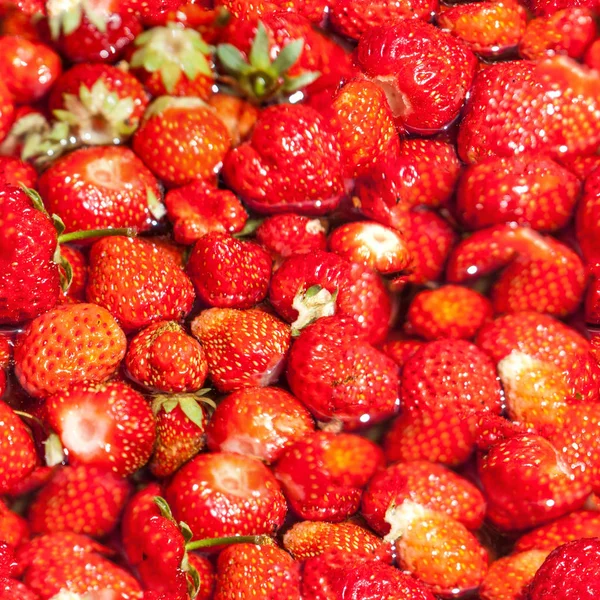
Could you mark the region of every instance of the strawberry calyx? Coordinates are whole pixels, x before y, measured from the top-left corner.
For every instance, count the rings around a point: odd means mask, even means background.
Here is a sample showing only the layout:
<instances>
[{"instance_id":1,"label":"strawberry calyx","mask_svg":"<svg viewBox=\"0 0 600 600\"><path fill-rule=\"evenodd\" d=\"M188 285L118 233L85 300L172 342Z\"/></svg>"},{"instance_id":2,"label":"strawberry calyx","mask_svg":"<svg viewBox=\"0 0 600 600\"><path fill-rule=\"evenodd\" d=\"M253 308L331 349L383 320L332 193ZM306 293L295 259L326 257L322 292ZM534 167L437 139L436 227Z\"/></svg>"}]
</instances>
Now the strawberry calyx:
<instances>
[{"instance_id":1,"label":"strawberry calyx","mask_svg":"<svg viewBox=\"0 0 600 600\"><path fill-rule=\"evenodd\" d=\"M209 388L204 388L196 392L192 393L172 394L174 395L160 394L154 396L151 407L155 416L162 410L169 415L178 405L188 419L199 427L202 427L205 419L204 413L200 407L199 402L209 406L214 410L216 406L215 402L210 398L205 396L213 390Z\"/></svg>"},{"instance_id":2,"label":"strawberry calyx","mask_svg":"<svg viewBox=\"0 0 600 600\"><path fill-rule=\"evenodd\" d=\"M247 58L234 46L230 44L219 44L216 51L217 56L227 74L221 78L224 83L240 93L249 100L259 104L281 94L290 94L312 83L320 76L320 72L314 71L305 71L295 76L291 76L289 72L299 59L304 48L304 39L298 39L291 42L281 49L275 59L271 60L268 34L263 24L259 20L256 34Z\"/></svg>"},{"instance_id":3,"label":"strawberry calyx","mask_svg":"<svg viewBox=\"0 0 600 600\"><path fill-rule=\"evenodd\" d=\"M49 0L46 4L46 9L51 36L55 40L59 38L61 34L65 35L69 35L75 32L81 26L84 16L100 33L105 33L110 16L105 10L98 10L90 0L53 0Z\"/></svg>"},{"instance_id":4,"label":"strawberry calyx","mask_svg":"<svg viewBox=\"0 0 600 600\"><path fill-rule=\"evenodd\" d=\"M293 336L298 336L303 328L304 328L322 317L335 315L337 294L339 293L337 289L332 293L325 288L319 285L313 285L305 291L299 291L293 299L292 307L298 312L298 317L291 325Z\"/></svg>"},{"instance_id":5,"label":"strawberry calyx","mask_svg":"<svg viewBox=\"0 0 600 600\"><path fill-rule=\"evenodd\" d=\"M5 155L15 155L20 147L23 160L27 160L27 158L23 158L24 147L30 139L37 135L47 134L50 129L50 125L45 117L40 112L31 112L19 118L14 122L9 132L0 145L0 154Z\"/></svg>"}]
</instances>

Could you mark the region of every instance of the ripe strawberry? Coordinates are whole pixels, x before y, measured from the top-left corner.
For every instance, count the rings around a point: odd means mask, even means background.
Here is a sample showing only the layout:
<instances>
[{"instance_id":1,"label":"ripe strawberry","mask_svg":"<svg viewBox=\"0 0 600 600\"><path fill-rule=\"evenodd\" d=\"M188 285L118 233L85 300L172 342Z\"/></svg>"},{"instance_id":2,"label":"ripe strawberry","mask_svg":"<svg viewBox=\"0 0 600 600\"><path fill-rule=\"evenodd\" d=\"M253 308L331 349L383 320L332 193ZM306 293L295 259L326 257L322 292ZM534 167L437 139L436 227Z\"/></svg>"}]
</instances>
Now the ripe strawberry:
<instances>
[{"instance_id":1,"label":"ripe strawberry","mask_svg":"<svg viewBox=\"0 0 600 600\"><path fill-rule=\"evenodd\" d=\"M126 384L118 381L96 384L78 383L49 397L44 407L48 423L59 436L62 443L68 454L70 465L89 465L108 470L120 476L130 475L145 465L148 461L152 452L156 436L154 419L149 405L144 397Z\"/></svg>"},{"instance_id":2,"label":"ripe strawberry","mask_svg":"<svg viewBox=\"0 0 600 600\"><path fill-rule=\"evenodd\" d=\"M588 48L584 58L584 61L587 66L593 69L600 70L600 40L595 40Z\"/></svg>"},{"instance_id":3,"label":"ripe strawberry","mask_svg":"<svg viewBox=\"0 0 600 600\"><path fill-rule=\"evenodd\" d=\"M164 214L164 208L160 200L160 190L156 179L130 149L116 146L105 146L96 148L85 148L77 150L60 159L41 175L39 182L39 190L50 211L59 214L64 221L68 232L101 228L131 227L141 231L149 230Z\"/></svg>"},{"instance_id":4,"label":"ripe strawberry","mask_svg":"<svg viewBox=\"0 0 600 600\"><path fill-rule=\"evenodd\" d=\"M143 160L147 167L169 187L185 185L197 179L209 179L220 166L230 145L229 134L224 124L212 109L197 97L182 97L162 96L154 101L145 113L144 119L133 138L133 150Z\"/></svg>"},{"instance_id":5,"label":"ripe strawberry","mask_svg":"<svg viewBox=\"0 0 600 600\"><path fill-rule=\"evenodd\" d=\"M208 367L204 351L198 342L186 333L182 326L173 321L159 321L148 326L130 340L125 359L125 365L130 376L138 383L151 390L162 392L194 392L201 388L207 376Z\"/></svg>"},{"instance_id":6,"label":"ripe strawberry","mask_svg":"<svg viewBox=\"0 0 600 600\"><path fill-rule=\"evenodd\" d=\"M59 271L62 278L66 280L70 279L70 283L67 289L61 288L58 303L62 304L69 303L78 303L85 302L85 291L87 283L88 271L87 257L81 251L75 247L64 244L60 244L60 253L63 259L67 261L70 266L68 275L63 266L59 264Z\"/></svg>"},{"instance_id":7,"label":"ripe strawberry","mask_svg":"<svg viewBox=\"0 0 600 600\"><path fill-rule=\"evenodd\" d=\"M0 576L0 600L11 600L15 598L19 598L19 600L39 600L39 597L35 593L22 583L15 579L7 578Z\"/></svg>"},{"instance_id":8,"label":"ripe strawberry","mask_svg":"<svg viewBox=\"0 0 600 600\"><path fill-rule=\"evenodd\" d=\"M557 56L535 62L515 61L496 64L479 72L475 79L465 114L460 126L458 141L459 156L468 163L475 163L491 156L510 156L528 153L546 153L554 158L562 156L591 153L600 141L600 129L590 124L596 122L596 115L600 117L600 78L597 73L588 70L566 57Z\"/></svg>"},{"instance_id":9,"label":"ripe strawberry","mask_svg":"<svg viewBox=\"0 0 600 600\"><path fill-rule=\"evenodd\" d=\"M470 3L452 7L442 11L438 17L438 22L442 30L450 32L467 43L473 51L483 56L494 56L502 54L517 46L526 28L526 10L514 0L492 0L483 2Z\"/></svg>"},{"instance_id":10,"label":"ripe strawberry","mask_svg":"<svg viewBox=\"0 0 600 600\"><path fill-rule=\"evenodd\" d=\"M165 197L165 204L169 221L173 224L173 236L176 241L182 244L191 244L206 234L212 231L226 232L232 234L240 232L246 223L248 216L244 208L236 196L231 191L219 189L207 181L197 180L187 185L169 190Z\"/></svg>"},{"instance_id":11,"label":"ripe strawberry","mask_svg":"<svg viewBox=\"0 0 600 600\"><path fill-rule=\"evenodd\" d=\"M112 531L116 526L130 490L128 481L95 466L81 465L76 467L66 466L57 468L49 482L44 486L30 506L28 518L33 533L50 533L67 531L101 537Z\"/></svg>"},{"instance_id":12,"label":"ripe strawberry","mask_svg":"<svg viewBox=\"0 0 600 600\"><path fill-rule=\"evenodd\" d=\"M260 461L246 456L228 453L211 453L197 456L178 470L166 489L166 497L176 519L186 521L193 532L196 539L229 535L274 534L283 523L287 509L285 499L274 476Z\"/></svg>"},{"instance_id":13,"label":"ripe strawberry","mask_svg":"<svg viewBox=\"0 0 600 600\"><path fill-rule=\"evenodd\" d=\"M189 256L186 271L193 283L199 298L207 305L223 308L250 308L263 301L268 293L272 262L268 253L256 243L237 239L226 233L215 231L206 234L195 243ZM225 264L227 270L222 270Z\"/></svg>"},{"instance_id":14,"label":"ripe strawberry","mask_svg":"<svg viewBox=\"0 0 600 600\"><path fill-rule=\"evenodd\" d=\"M242 98L218 92L212 95L208 100L209 105L215 109L218 115L225 124L229 132L232 142L233 147L237 146L248 138L260 113L259 108Z\"/></svg>"},{"instance_id":15,"label":"ripe strawberry","mask_svg":"<svg viewBox=\"0 0 600 600\"><path fill-rule=\"evenodd\" d=\"M57 307L32 320L18 338L14 353L15 373L21 385L31 396L44 398L63 390L72 384L85 381L92 383L105 381L115 372L125 354L126 342L125 335L109 312L102 307L91 304L70 304Z\"/></svg>"},{"instance_id":16,"label":"ripe strawberry","mask_svg":"<svg viewBox=\"0 0 600 600\"><path fill-rule=\"evenodd\" d=\"M214 600L227 600L231 598L242 600L300 600L300 573L299 564L292 559L288 553L275 546L267 545L235 544L225 549L219 556L217 564L217 576Z\"/></svg>"},{"instance_id":17,"label":"ripe strawberry","mask_svg":"<svg viewBox=\"0 0 600 600\"><path fill-rule=\"evenodd\" d=\"M274 469L275 475L280 482L290 505L299 516L308 520L337 522L342 521L357 511L360 503L361 490L372 476L383 464L382 452L373 442L353 434L336 434L324 431L315 433L299 441L284 451Z\"/></svg>"},{"instance_id":18,"label":"ripe strawberry","mask_svg":"<svg viewBox=\"0 0 600 600\"><path fill-rule=\"evenodd\" d=\"M215 583L215 569L212 562L205 556L192 553L188 553L187 557L190 565L197 570L200 581L200 587L198 588L195 600L210 600L213 598L213 594Z\"/></svg>"},{"instance_id":19,"label":"ripe strawberry","mask_svg":"<svg viewBox=\"0 0 600 600\"><path fill-rule=\"evenodd\" d=\"M580 193L580 183L577 177L551 159L540 156L509 157L489 158L467 168L464 172L457 191L457 216L469 229L481 229L487 226L513 222L541 231L553 231L563 228L571 218L574 207Z\"/></svg>"},{"instance_id":20,"label":"ripe strawberry","mask_svg":"<svg viewBox=\"0 0 600 600\"><path fill-rule=\"evenodd\" d=\"M586 538L567 543L552 551L537 572L527 591L527 600L542 600L549 597L555 600L566 600L570 598L593 598L600 593L600 579L598 575L600 568L600 538Z\"/></svg>"},{"instance_id":21,"label":"ripe strawberry","mask_svg":"<svg viewBox=\"0 0 600 600\"><path fill-rule=\"evenodd\" d=\"M21 185L32 189L37 187L38 176L34 167L16 157L8 156L0 156L0 184L3 188L8 185L17 187Z\"/></svg>"},{"instance_id":22,"label":"ripe strawberry","mask_svg":"<svg viewBox=\"0 0 600 600\"><path fill-rule=\"evenodd\" d=\"M471 84L476 64L475 57L465 44L455 39L450 35L422 21L407 19L391 26L372 28L361 37L357 50L357 61L364 73L382 87L386 94L395 118L412 132L429 134L444 128L456 118ZM415 80L414 73L424 71L431 75L425 84Z\"/></svg>"},{"instance_id":23,"label":"ripe strawberry","mask_svg":"<svg viewBox=\"0 0 600 600\"><path fill-rule=\"evenodd\" d=\"M427 342L414 338L408 337L401 333L394 332L391 337L387 339L384 343L379 346L380 350L394 361L399 368L401 370L408 359L422 346Z\"/></svg>"},{"instance_id":24,"label":"ripe strawberry","mask_svg":"<svg viewBox=\"0 0 600 600\"><path fill-rule=\"evenodd\" d=\"M301 403L285 390L271 387L245 388L232 393L219 403L208 425L206 433L208 448L214 452L233 452L250 456L271 463L275 462L285 450L295 442L306 437L314 431L314 423L310 415Z\"/></svg>"},{"instance_id":25,"label":"ripe strawberry","mask_svg":"<svg viewBox=\"0 0 600 600\"><path fill-rule=\"evenodd\" d=\"M324 317L305 329L294 343L288 360L287 381L293 393L297 396L317 419L340 422L347 428L356 428L377 422L392 415L399 406L397 369L393 361L362 339L354 323L347 318L333 317Z\"/></svg>"},{"instance_id":26,"label":"ripe strawberry","mask_svg":"<svg viewBox=\"0 0 600 600\"><path fill-rule=\"evenodd\" d=\"M227 183L252 209L269 214L293 211L300 214L319 215L332 211L338 204L344 193L340 148L325 119L313 109L307 106L285 104L269 107L261 113L249 141L231 150L225 159L223 174Z\"/></svg>"},{"instance_id":27,"label":"ripe strawberry","mask_svg":"<svg viewBox=\"0 0 600 600\"><path fill-rule=\"evenodd\" d=\"M12 361L12 337L11 335L0 332L0 398L3 396L6 389L6 371Z\"/></svg>"},{"instance_id":28,"label":"ripe strawberry","mask_svg":"<svg viewBox=\"0 0 600 600\"><path fill-rule=\"evenodd\" d=\"M528 0L525 4L535 16L548 16L553 14L559 10L566 8L578 7L580 6L594 8L596 5L595 0Z\"/></svg>"},{"instance_id":29,"label":"ripe strawberry","mask_svg":"<svg viewBox=\"0 0 600 600\"><path fill-rule=\"evenodd\" d=\"M29 526L26 520L15 512L11 511L3 501L0 501L0 544L8 548L9 555L11 551L27 541L30 537L29 530ZM2 571L2 558L0 558L0 575Z\"/></svg>"},{"instance_id":30,"label":"ripe strawberry","mask_svg":"<svg viewBox=\"0 0 600 600\"><path fill-rule=\"evenodd\" d=\"M582 180L585 180L600 164L600 155L590 155L588 156L581 156L569 157L561 159L560 163L576 175Z\"/></svg>"},{"instance_id":31,"label":"ripe strawberry","mask_svg":"<svg viewBox=\"0 0 600 600\"><path fill-rule=\"evenodd\" d=\"M390 563L393 559L391 545L387 543L366 529L350 521L338 523L334 523L315 521L301 521L294 524L283 536L283 544L286 550L297 560L303 560L321 555L328 550L337 549L344 552L353 553L355 557L360 557L369 560L379 560Z\"/></svg>"},{"instance_id":32,"label":"ripe strawberry","mask_svg":"<svg viewBox=\"0 0 600 600\"><path fill-rule=\"evenodd\" d=\"M586 178L584 186L583 194L576 213L576 228L577 240L586 259L591 262L595 262L596 258L600 251L600 245L597 240L599 230L596 219L600 211L600 168L595 168Z\"/></svg>"},{"instance_id":33,"label":"ripe strawberry","mask_svg":"<svg viewBox=\"0 0 600 600\"><path fill-rule=\"evenodd\" d=\"M12 96L5 83L3 81L0 85L0 142L8 136L16 117L14 101Z\"/></svg>"},{"instance_id":34,"label":"ripe strawberry","mask_svg":"<svg viewBox=\"0 0 600 600\"><path fill-rule=\"evenodd\" d=\"M93 245L90 254L89 279L86 292L88 300L107 308L122 326L125 330L136 330L162 320L181 320L190 312L194 299L194 292L192 283L183 270L167 253L143 240L117 236L100 240Z\"/></svg>"},{"instance_id":35,"label":"ripe strawberry","mask_svg":"<svg viewBox=\"0 0 600 600\"><path fill-rule=\"evenodd\" d=\"M229 392L246 387L268 386L277 381L283 369L291 339L289 327L271 315L258 309L242 310L214 308L202 311L192 322L191 326L193 335L201 342L207 357L210 378L220 392Z\"/></svg>"}]
</instances>

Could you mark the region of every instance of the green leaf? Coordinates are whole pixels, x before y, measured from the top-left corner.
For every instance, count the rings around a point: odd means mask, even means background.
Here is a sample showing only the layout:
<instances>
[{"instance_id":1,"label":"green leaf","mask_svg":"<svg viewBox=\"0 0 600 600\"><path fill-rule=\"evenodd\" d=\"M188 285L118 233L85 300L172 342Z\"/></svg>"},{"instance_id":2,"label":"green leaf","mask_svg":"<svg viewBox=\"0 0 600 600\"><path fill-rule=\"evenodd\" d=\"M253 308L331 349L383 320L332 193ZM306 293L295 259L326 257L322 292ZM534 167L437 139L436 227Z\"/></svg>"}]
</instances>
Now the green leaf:
<instances>
[{"instance_id":1,"label":"green leaf","mask_svg":"<svg viewBox=\"0 0 600 600\"><path fill-rule=\"evenodd\" d=\"M194 600L197 596L200 589L201 583L200 576L196 568L191 565L188 565L187 572L190 574L191 582L188 586L188 591L191 599Z\"/></svg>"},{"instance_id":2,"label":"green leaf","mask_svg":"<svg viewBox=\"0 0 600 600\"><path fill-rule=\"evenodd\" d=\"M77 126L80 120L72 113L68 111L60 109L56 109L52 112L54 116L61 121L70 125Z\"/></svg>"},{"instance_id":3,"label":"green leaf","mask_svg":"<svg viewBox=\"0 0 600 600\"><path fill-rule=\"evenodd\" d=\"M89 0L82 0L82 7L87 19L98 31L102 33L106 33L107 29L107 21L105 16L102 12L94 10L90 5Z\"/></svg>"},{"instance_id":4,"label":"green leaf","mask_svg":"<svg viewBox=\"0 0 600 600\"><path fill-rule=\"evenodd\" d=\"M181 71L177 65L173 63L167 63L160 66L160 71L161 79L165 88L169 94L173 92L177 83L181 76Z\"/></svg>"},{"instance_id":5,"label":"green leaf","mask_svg":"<svg viewBox=\"0 0 600 600\"><path fill-rule=\"evenodd\" d=\"M179 521L179 527L184 539L186 545L189 542L193 539L193 533L191 529L187 523L183 521Z\"/></svg>"},{"instance_id":6,"label":"green leaf","mask_svg":"<svg viewBox=\"0 0 600 600\"><path fill-rule=\"evenodd\" d=\"M69 261L61 254L59 245L58 244L55 253L54 260L62 269L59 274L61 289L66 293L71 285L73 277L73 272L72 267Z\"/></svg>"},{"instance_id":7,"label":"green leaf","mask_svg":"<svg viewBox=\"0 0 600 600\"><path fill-rule=\"evenodd\" d=\"M258 21L257 31L249 54L249 63L254 67L261 70L265 70L269 69L271 62L269 52L270 45L266 29L261 21Z\"/></svg>"},{"instance_id":8,"label":"green leaf","mask_svg":"<svg viewBox=\"0 0 600 600\"><path fill-rule=\"evenodd\" d=\"M308 71L303 73L296 77L290 78L286 78L282 89L286 92L293 92L305 87L309 85L315 81L320 77L321 73L316 71Z\"/></svg>"},{"instance_id":9,"label":"green leaf","mask_svg":"<svg viewBox=\"0 0 600 600\"><path fill-rule=\"evenodd\" d=\"M158 199L156 195L152 189L148 187L147 190L147 205L150 212L155 219L159 221L164 217L166 213L166 209L163 203Z\"/></svg>"},{"instance_id":10,"label":"green leaf","mask_svg":"<svg viewBox=\"0 0 600 600\"><path fill-rule=\"evenodd\" d=\"M63 446L59 436L55 433L51 433L43 443L44 445L44 451L46 466L52 467L61 464L65 458Z\"/></svg>"},{"instance_id":11,"label":"green leaf","mask_svg":"<svg viewBox=\"0 0 600 600\"><path fill-rule=\"evenodd\" d=\"M273 62L272 67L279 75L282 75L288 71L298 60L302 52L304 45L304 39L297 39L288 44L283 48L281 50Z\"/></svg>"},{"instance_id":12,"label":"green leaf","mask_svg":"<svg viewBox=\"0 0 600 600\"><path fill-rule=\"evenodd\" d=\"M66 227L63 220L62 221L61 217L55 214L52 214L51 219L57 233L57 237L60 236L65 231Z\"/></svg>"},{"instance_id":13,"label":"green leaf","mask_svg":"<svg viewBox=\"0 0 600 600\"><path fill-rule=\"evenodd\" d=\"M200 428L202 427L205 419L204 413L199 405L197 400L191 396L185 396L179 400L179 404L182 410L189 420L191 421Z\"/></svg>"},{"instance_id":14,"label":"green leaf","mask_svg":"<svg viewBox=\"0 0 600 600\"><path fill-rule=\"evenodd\" d=\"M40 195L35 189L29 188L23 184L20 184L20 186L23 191L31 200L34 207L41 212L48 215L48 213L44 206L43 201Z\"/></svg>"},{"instance_id":15,"label":"green leaf","mask_svg":"<svg viewBox=\"0 0 600 600\"><path fill-rule=\"evenodd\" d=\"M220 44L217 48L216 53L218 58L226 70L234 74L246 74L252 71L251 66L246 62L242 53L234 46L230 44Z\"/></svg>"},{"instance_id":16,"label":"green leaf","mask_svg":"<svg viewBox=\"0 0 600 600\"><path fill-rule=\"evenodd\" d=\"M59 21L62 21L62 31L64 35L69 35L75 31L80 27L82 21L83 13L82 7L78 5L58 16ZM60 30L60 23L59 25L59 32Z\"/></svg>"},{"instance_id":17,"label":"green leaf","mask_svg":"<svg viewBox=\"0 0 600 600\"><path fill-rule=\"evenodd\" d=\"M169 505L165 499L159 496L155 496L154 501L161 513L161 515L173 522L176 522L173 516Z\"/></svg>"}]
</instances>

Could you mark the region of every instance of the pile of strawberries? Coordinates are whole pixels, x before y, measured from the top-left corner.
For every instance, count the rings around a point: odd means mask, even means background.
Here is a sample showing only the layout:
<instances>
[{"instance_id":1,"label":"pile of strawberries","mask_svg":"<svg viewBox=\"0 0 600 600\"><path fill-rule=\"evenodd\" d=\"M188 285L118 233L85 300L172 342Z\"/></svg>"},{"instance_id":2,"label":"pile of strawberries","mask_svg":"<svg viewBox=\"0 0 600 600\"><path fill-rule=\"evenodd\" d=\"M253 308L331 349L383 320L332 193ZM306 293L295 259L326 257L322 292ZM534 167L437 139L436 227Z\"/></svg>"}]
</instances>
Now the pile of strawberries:
<instances>
[{"instance_id":1,"label":"pile of strawberries","mask_svg":"<svg viewBox=\"0 0 600 600\"><path fill-rule=\"evenodd\" d=\"M487 0L454 4L420 0L2 0L0 29L0 600L428 600L456 598L487 600L579 600L600 598L600 332L600 105L599 0Z\"/></svg>"}]
</instances>

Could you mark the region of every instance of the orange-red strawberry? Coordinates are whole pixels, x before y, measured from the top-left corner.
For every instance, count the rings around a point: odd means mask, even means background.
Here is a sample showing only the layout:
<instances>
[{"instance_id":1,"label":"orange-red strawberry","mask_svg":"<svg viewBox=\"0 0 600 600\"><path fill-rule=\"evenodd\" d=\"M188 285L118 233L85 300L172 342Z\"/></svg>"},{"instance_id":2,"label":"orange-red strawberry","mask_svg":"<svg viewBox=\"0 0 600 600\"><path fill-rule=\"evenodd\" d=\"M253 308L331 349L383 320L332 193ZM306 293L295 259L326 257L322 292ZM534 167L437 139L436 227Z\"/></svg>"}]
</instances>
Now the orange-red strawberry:
<instances>
[{"instance_id":1,"label":"orange-red strawberry","mask_svg":"<svg viewBox=\"0 0 600 600\"><path fill-rule=\"evenodd\" d=\"M135 330L161 320L182 320L191 310L195 295L192 283L183 270L167 253L143 240L117 236L100 240L93 245L90 254L89 277L86 291L88 300L108 309L125 330Z\"/></svg>"},{"instance_id":2,"label":"orange-red strawberry","mask_svg":"<svg viewBox=\"0 0 600 600\"><path fill-rule=\"evenodd\" d=\"M600 139L600 99L600 75L580 65L568 57L557 56L537 61L514 61L495 64L477 74L460 128L458 139L459 156L468 163L475 163L491 156L510 156L528 153L547 153L554 157L593 153Z\"/></svg>"},{"instance_id":3,"label":"orange-red strawberry","mask_svg":"<svg viewBox=\"0 0 600 600\"><path fill-rule=\"evenodd\" d=\"M576 226L577 240L586 259L591 262L595 262L596 257L600 255L600 244L597 239L600 233L597 219L600 214L600 167L593 170L585 179L583 194L576 213Z\"/></svg>"},{"instance_id":4,"label":"orange-red strawberry","mask_svg":"<svg viewBox=\"0 0 600 600\"><path fill-rule=\"evenodd\" d=\"M30 537L29 530L29 526L26 520L15 512L9 509L7 505L2 501L0 501L0 542L12 549L16 548L27 541ZM0 574L3 568L0 565ZM0 558L0 563L3 561Z\"/></svg>"},{"instance_id":5,"label":"orange-red strawberry","mask_svg":"<svg viewBox=\"0 0 600 600\"><path fill-rule=\"evenodd\" d=\"M224 176L227 183L252 209L269 214L293 211L302 214L319 215L332 211L338 204L344 193L340 147L325 119L309 106L283 104L265 109L261 114L249 140L229 152L224 163Z\"/></svg>"},{"instance_id":6,"label":"orange-red strawberry","mask_svg":"<svg viewBox=\"0 0 600 600\"><path fill-rule=\"evenodd\" d=\"M588 48L584 58L584 61L587 66L593 69L600 70L600 40L595 40Z\"/></svg>"},{"instance_id":7,"label":"orange-red strawberry","mask_svg":"<svg viewBox=\"0 0 600 600\"><path fill-rule=\"evenodd\" d=\"M597 6L596 0L527 0L525 4L535 16L548 16L553 14L562 9L576 7L588 7L593 8Z\"/></svg>"},{"instance_id":8,"label":"orange-red strawberry","mask_svg":"<svg viewBox=\"0 0 600 600\"><path fill-rule=\"evenodd\" d=\"M225 124L230 134L233 148L248 138L260 113L259 108L247 101L239 97L217 92L212 95L208 100L209 105L211 105Z\"/></svg>"},{"instance_id":9,"label":"orange-red strawberry","mask_svg":"<svg viewBox=\"0 0 600 600\"><path fill-rule=\"evenodd\" d=\"M122 476L130 475L145 465L149 459L156 439L155 423L150 406L144 397L126 384L118 381L96 384L78 383L56 393L47 399L44 409L47 422L58 435L67 452L70 465L86 464L108 470Z\"/></svg>"},{"instance_id":10,"label":"orange-red strawberry","mask_svg":"<svg viewBox=\"0 0 600 600\"><path fill-rule=\"evenodd\" d=\"M372 476L383 465L383 456L381 451L373 442L353 434L336 434L329 432L318 432L299 441L284 451L274 469L275 475L282 485L288 501L293 510L303 519L334 522L342 521L357 511L360 503L361 490Z\"/></svg>"},{"instance_id":11,"label":"orange-red strawberry","mask_svg":"<svg viewBox=\"0 0 600 600\"><path fill-rule=\"evenodd\" d=\"M600 155L588 155L586 156L581 156L569 157L561 159L560 163L580 178L581 180L585 180L596 168L600 166Z\"/></svg>"},{"instance_id":12,"label":"orange-red strawberry","mask_svg":"<svg viewBox=\"0 0 600 600\"><path fill-rule=\"evenodd\" d=\"M207 181L198 180L186 185L168 191L165 197L165 204L169 221L173 224L173 236L176 241L183 244L191 244L211 231L227 232L233 234L242 230L247 220L248 216L242 205L236 196L228 190L221 190Z\"/></svg>"},{"instance_id":13,"label":"orange-red strawberry","mask_svg":"<svg viewBox=\"0 0 600 600\"><path fill-rule=\"evenodd\" d=\"M210 179L219 168L230 145L229 134L225 125L212 108L198 97L183 97L161 96L150 105L139 128L133 138L133 149L151 171L168 186L182 186L198 179Z\"/></svg>"},{"instance_id":14,"label":"orange-red strawberry","mask_svg":"<svg viewBox=\"0 0 600 600\"><path fill-rule=\"evenodd\" d=\"M3 81L0 85L0 141L6 138L10 131L16 116L14 101L12 96L5 83Z\"/></svg>"},{"instance_id":15,"label":"orange-red strawberry","mask_svg":"<svg viewBox=\"0 0 600 600\"><path fill-rule=\"evenodd\" d=\"M426 290L419 293L414 297L408 309L405 325L405 330L409 333L430 340L441 338L472 339L484 323L492 317L493 312L491 303L487 298L474 290L461 286L447 285L433 290Z\"/></svg>"},{"instance_id":16,"label":"orange-red strawberry","mask_svg":"<svg viewBox=\"0 0 600 600\"><path fill-rule=\"evenodd\" d=\"M100 306L82 303L59 306L32 320L18 338L14 353L15 373L20 383L29 394L35 397L47 397L66 388L72 384L82 382L102 382L109 378L116 370L125 355L126 345L125 335L109 312Z\"/></svg>"},{"instance_id":17,"label":"orange-red strawberry","mask_svg":"<svg viewBox=\"0 0 600 600\"><path fill-rule=\"evenodd\" d=\"M234 452L251 456L269 463L276 461L285 449L314 431L314 423L308 412L299 401L283 389L270 387L245 388L232 393L220 402L212 416L206 431L207 443L210 450L224 452Z\"/></svg>"},{"instance_id":18,"label":"orange-red strawberry","mask_svg":"<svg viewBox=\"0 0 600 600\"><path fill-rule=\"evenodd\" d=\"M246 387L267 386L277 381L283 369L290 345L291 337L289 326L266 312L257 309L241 310L223 308L211 308L204 311L193 320L191 326L193 335L201 342L207 357L210 378L215 386L222 392L229 392Z\"/></svg>"},{"instance_id":19,"label":"orange-red strawberry","mask_svg":"<svg viewBox=\"0 0 600 600\"><path fill-rule=\"evenodd\" d=\"M195 568L199 576L200 582L200 586L197 591L196 600L210 600L213 598L213 594L215 582L215 568L208 557L192 553L188 553L187 557L190 565Z\"/></svg>"},{"instance_id":20,"label":"orange-red strawberry","mask_svg":"<svg viewBox=\"0 0 600 600\"><path fill-rule=\"evenodd\" d=\"M494 56L504 53L517 46L525 30L526 24L526 10L514 0L493 0L481 2L463 4L442 10L438 18L438 22L442 30L448 31L467 43L475 53L485 56Z\"/></svg>"},{"instance_id":21,"label":"orange-red strawberry","mask_svg":"<svg viewBox=\"0 0 600 600\"><path fill-rule=\"evenodd\" d=\"M15 579L4 577L0 575L0 600L11 600L14 598L19 598L19 600L39 600L39 596L21 582Z\"/></svg>"},{"instance_id":22,"label":"orange-red strawberry","mask_svg":"<svg viewBox=\"0 0 600 600\"><path fill-rule=\"evenodd\" d=\"M22 185L33 189L37 187L38 176L34 167L30 164L23 161L16 157L10 156L0 156L0 185L4 186L6 185L17 186Z\"/></svg>"},{"instance_id":23,"label":"orange-red strawberry","mask_svg":"<svg viewBox=\"0 0 600 600\"><path fill-rule=\"evenodd\" d=\"M185 521L193 532L195 539L237 535L260 534L274 534L283 523L287 510L286 502L276 478L263 463L251 457L228 453L210 453L197 456L178 470L166 489L166 497L177 520Z\"/></svg>"},{"instance_id":24,"label":"orange-red strawberry","mask_svg":"<svg viewBox=\"0 0 600 600\"><path fill-rule=\"evenodd\" d=\"M471 84L477 60L465 44L433 26L419 20L406 19L394 25L370 29L360 39L357 51L357 62L366 75L380 85L386 93L394 115L401 124L415 133L433 133L448 125L457 117ZM423 79L414 77L414 72L427 72L429 76Z\"/></svg>"},{"instance_id":25,"label":"orange-red strawberry","mask_svg":"<svg viewBox=\"0 0 600 600\"><path fill-rule=\"evenodd\" d=\"M59 247L62 258L66 260L70 266L70 283L67 289L61 289L58 302L61 303L77 303L85 301L85 290L87 282L87 275L88 271L87 258L80 250L73 246L63 244ZM59 267L62 278L68 279L66 272L64 269L64 265L60 265Z\"/></svg>"},{"instance_id":26,"label":"orange-red strawberry","mask_svg":"<svg viewBox=\"0 0 600 600\"><path fill-rule=\"evenodd\" d=\"M29 508L28 518L33 533L73 532L86 534L96 537L103 537L112 531L117 525L131 488L128 481L95 466L81 465L76 467L66 466L57 468L49 482L42 488Z\"/></svg>"},{"instance_id":27,"label":"orange-red strawberry","mask_svg":"<svg viewBox=\"0 0 600 600\"><path fill-rule=\"evenodd\" d=\"M470 229L481 229L487 226L513 222L541 231L552 231L563 228L570 220L577 200L579 196L581 184L577 177L551 159L541 156L507 157L489 158L467 168L462 175L457 192L457 202L456 209L458 218Z\"/></svg>"},{"instance_id":28,"label":"orange-red strawberry","mask_svg":"<svg viewBox=\"0 0 600 600\"><path fill-rule=\"evenodd\" d=\"M394 332L384 343L379 346L379 349L393 360L401 370L406 362L425 342L416 338L408 337L401 333Z\"/></svg>"},{"instance_id":29,"label":"orange-red strawberry","mask_svg":"<svg viewBox=\"0 0 600 600\"><path fill-rule=\"evenodd\" d=\"M151 390L162 392L194 392L201 388L207 376L208 367L204 351L197 341L186 333L182 326L173 321L160 321L148 326L130 340L125 359L125 365L130 376L138 383Z\"/></svg>"}]
</instances>

